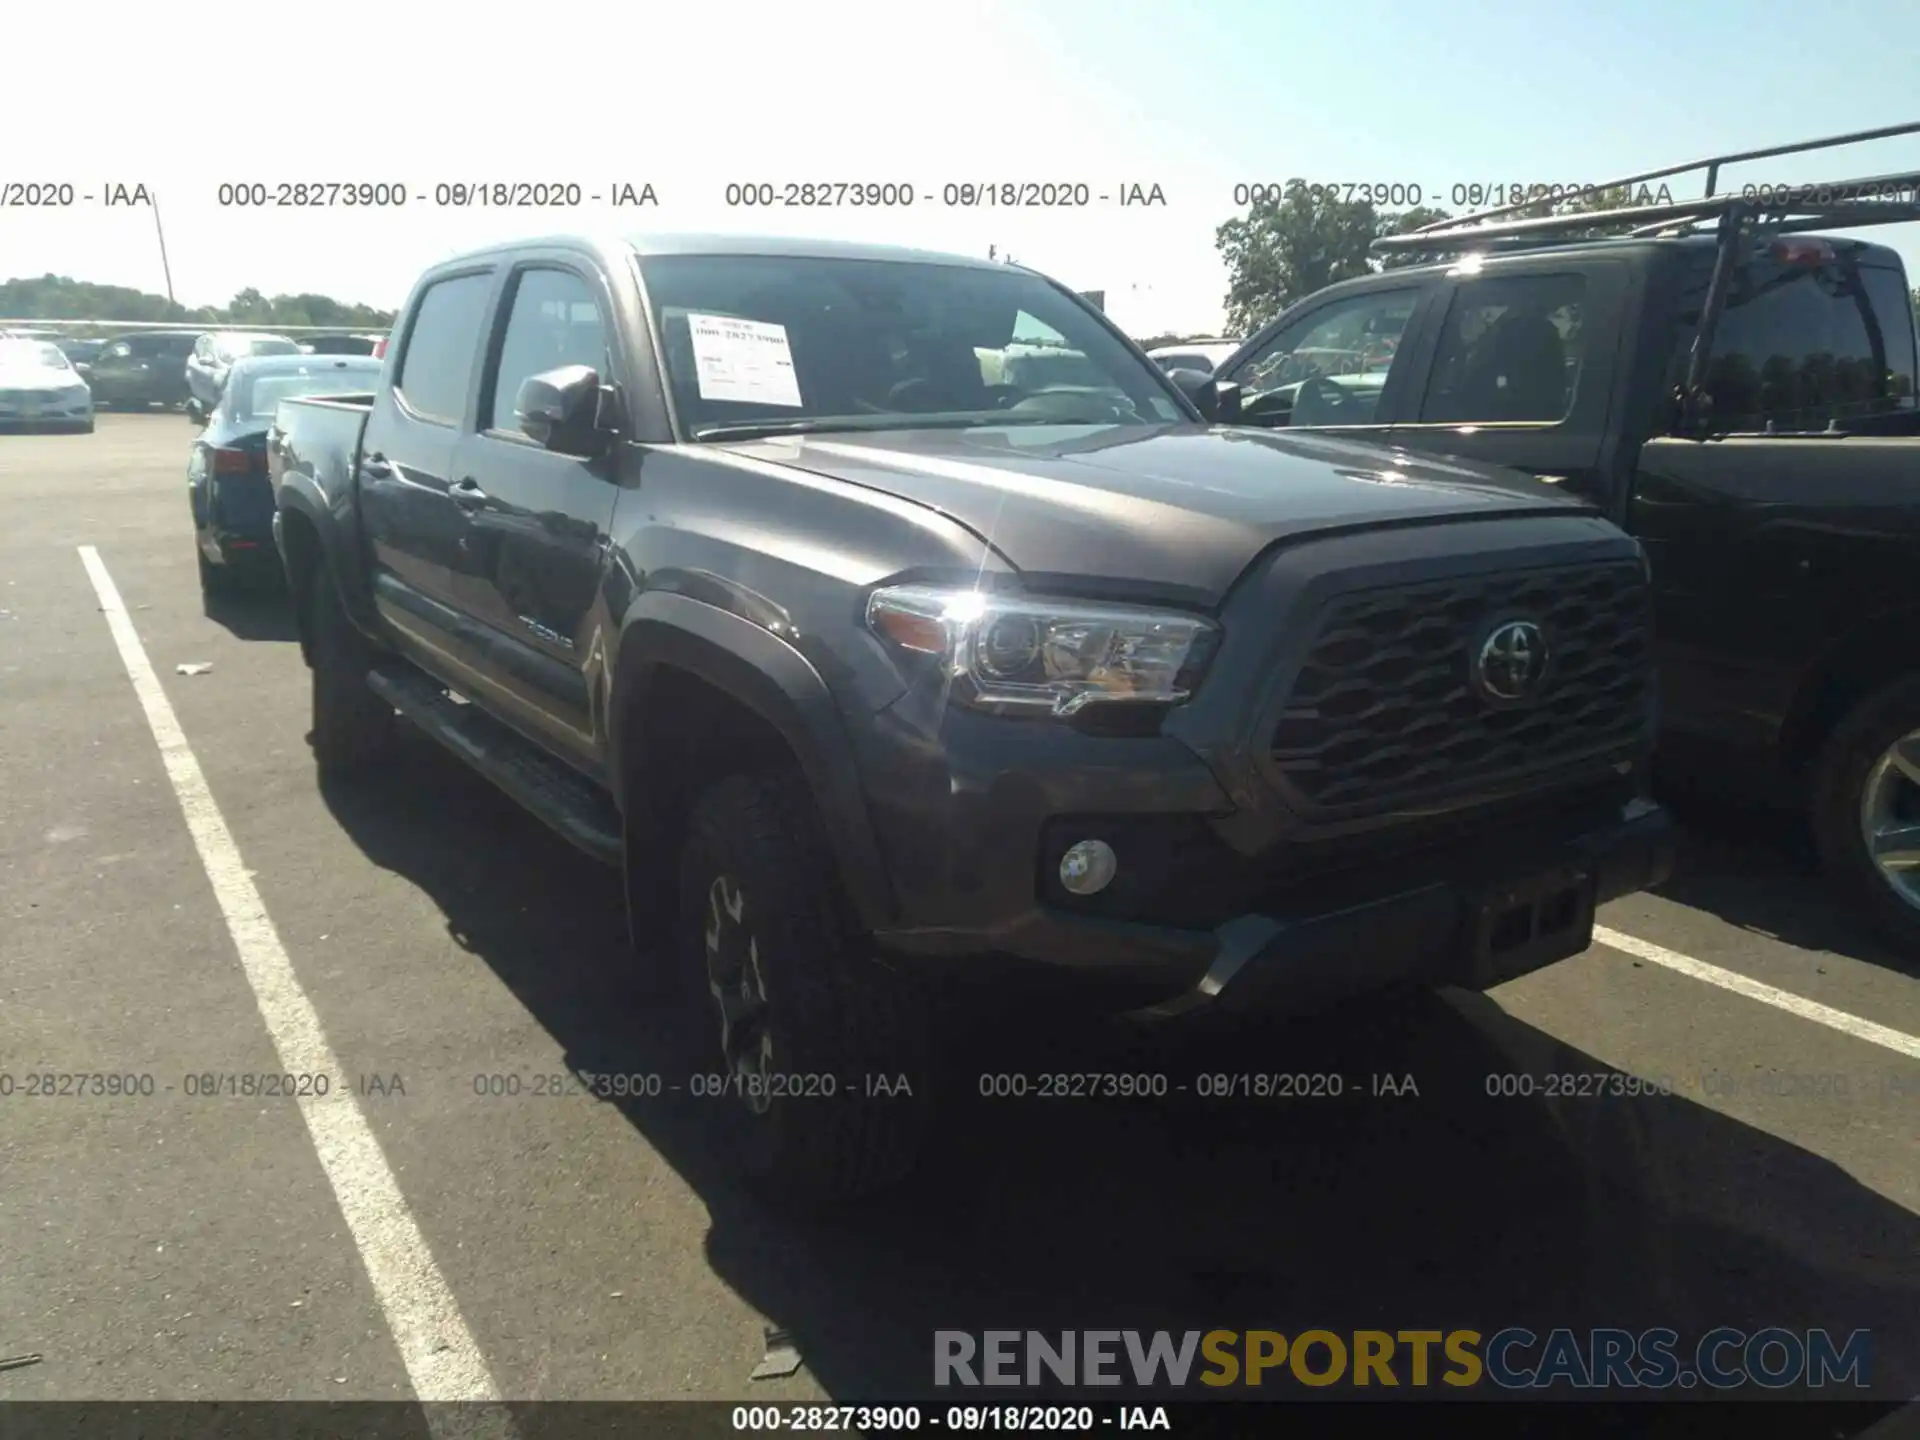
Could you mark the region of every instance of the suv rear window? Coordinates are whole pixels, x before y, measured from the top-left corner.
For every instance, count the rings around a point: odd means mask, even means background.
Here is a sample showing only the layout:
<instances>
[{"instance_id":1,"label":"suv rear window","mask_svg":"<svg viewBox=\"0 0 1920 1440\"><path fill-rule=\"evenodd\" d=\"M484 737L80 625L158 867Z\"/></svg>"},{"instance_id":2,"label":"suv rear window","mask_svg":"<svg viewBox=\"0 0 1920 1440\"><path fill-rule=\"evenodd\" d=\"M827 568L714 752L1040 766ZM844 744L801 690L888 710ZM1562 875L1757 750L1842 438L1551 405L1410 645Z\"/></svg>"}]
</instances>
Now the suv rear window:
<instances>
[{"instance_id":1,"label":"suv rear window","mask_svg":"<svg viewBox=\"0 0 1920 1440\"><path fill-rule=\"evenodd\" d=\"M1739 268L1716 334L1706 385L1712 398L1711 423L1715 430L1760 430L1772 421L1782 430L1818 430L1828 424L1915 407L1915 325L1899 268L1844 257L1829 265L1786 265L1760 257ZM1703 259L1694 275L1683 309L1674 360L1674 383L1683 380L1711 266Z\"/></svg>"}]
</instances>

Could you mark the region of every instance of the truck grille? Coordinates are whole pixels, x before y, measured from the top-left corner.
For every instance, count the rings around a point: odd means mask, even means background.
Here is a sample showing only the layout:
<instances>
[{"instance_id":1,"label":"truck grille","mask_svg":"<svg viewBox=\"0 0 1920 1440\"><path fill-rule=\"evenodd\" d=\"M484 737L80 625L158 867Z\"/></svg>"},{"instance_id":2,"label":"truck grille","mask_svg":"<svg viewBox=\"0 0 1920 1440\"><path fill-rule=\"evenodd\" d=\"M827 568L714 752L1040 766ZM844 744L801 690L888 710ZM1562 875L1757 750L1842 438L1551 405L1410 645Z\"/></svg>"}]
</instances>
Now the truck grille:
<instances>
[{"instance_id":1,"label":"truck grille","mask_svg":"<svg viewBox=\"0 0 1920 1440\"><path fill-rule=\"evenodd\" d=\"M1612 562L1473 577L1353 593L1331 602L1270 740L1272 761L1289 787L1315 808L1382 809L1643 745L1650 737L1650 606L1645 575L1638 562ZM1550 656L1543 686L1530 704L1499 709L1479 697L1469 671L1489 624L1515 618L1532 620L1544 632Z\"/></svg>"}]
</instances>

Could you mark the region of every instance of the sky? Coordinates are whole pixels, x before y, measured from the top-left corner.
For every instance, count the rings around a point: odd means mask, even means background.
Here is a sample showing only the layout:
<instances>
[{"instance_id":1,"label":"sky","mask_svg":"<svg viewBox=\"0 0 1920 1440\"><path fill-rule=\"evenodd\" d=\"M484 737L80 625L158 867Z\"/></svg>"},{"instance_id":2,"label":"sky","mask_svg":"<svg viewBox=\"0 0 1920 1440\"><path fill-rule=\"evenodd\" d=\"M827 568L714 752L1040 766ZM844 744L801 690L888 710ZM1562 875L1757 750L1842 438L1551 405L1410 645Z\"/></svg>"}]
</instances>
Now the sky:
<instances>
[{"instance_id":1,"label":"sky","mask_svg":"<svg viewBox=\"0 0 1920 1440\"><path fill-rule=\"evenodd\" d=\"M72 208L0 207L0 279L46 274L167 292L153 209L103 206L108 187L144 185L158 201L175 297L188 305L223 304L244 287L397 307L419 269L448 255L513 236L573 231L718 231L836 237L983 255L990 245L1079 289L1104 289L1109 313L1132 334L1218 332L1226 283L1214 231L1236 213L1235 185L1291 179L1418 186L1427 203L1453 208L1455 185L1583 184L1708 155L1920 119L1920 13L1912 0L1753 0L1308 4L1290 0L970 0L961 4L819 0L658 6L611 0L453 10L412 0L196 6L191 27L174 7L96 0L81 11L38 4L11 16L0 103L0 201L11 183L72 184ZM1920 169L1920 136L1729 169L1724 184L1796 183ZM399 209L256 209L221 205L222 184L390 182L410 197ZM910 184L910 208L730 208L730 182ZM579 185L579 207L506 210L436 203L440 187L498 181ZM1086 207L1009 210L944 203L947 185L1085 184ZM1920 225L1874 235L1897 245L1920 284ZM658 205L615 209L607 201L617 185L652 186ZM1132 185L1166 203L1121 207L1117 197ZM81 58L75 26L104 40Z\"/></svg>"}]
</instances>

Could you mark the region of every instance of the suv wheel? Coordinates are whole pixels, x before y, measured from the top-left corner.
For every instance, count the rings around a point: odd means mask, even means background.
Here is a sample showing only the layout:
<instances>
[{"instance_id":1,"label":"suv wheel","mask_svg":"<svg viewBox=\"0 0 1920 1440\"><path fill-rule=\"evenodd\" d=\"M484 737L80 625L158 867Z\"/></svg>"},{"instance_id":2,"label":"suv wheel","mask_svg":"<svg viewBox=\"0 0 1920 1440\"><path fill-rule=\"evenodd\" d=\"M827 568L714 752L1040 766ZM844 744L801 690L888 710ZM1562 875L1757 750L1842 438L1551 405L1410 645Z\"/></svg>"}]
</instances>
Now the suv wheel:
<instances>
[{"instance_id":1,"label":"suv wheel","mask_svg":"<svg viewBox=\"0 0 1920 1440\"><path fill-rule=\"evenodd\" d=\"M367 768L384 755L392 736L393 709L367 685L374 658L372 647L350 621L325 562L315 563L310 581L308 619L311 630L312 705L312 742L316 763L323 775L345 775Z\"/></svg>"},{"instance_id":2,"label":"suv wheel","mask_svg":"<svg viewBox=\"0 0 1920 1440\"><path fill-rule=\"evenodd\" d=\"M691 1024L718 1038L718 1067L692 1089L707 1096L732 1161L773 1198L811 1208L853 1199L903 1178L916 1160L930 1099L925 1010L916 989L873 957L841 892L812 805L792 777L738 775L715 784L695 804L682 857L680 881L684 985Z\"/></svg>"},{"instance_id":3,"label":"suv wheel","mask_svg":"<svg viewBox=\"0 0 1920 1440\"><path fill-rule=\"evenodd\" d=\"M1863 701L1841 722L1824 749L1813 781L1814 826L1825 868L1861 903L1870 919L1904 953L1920 956L1920 676L1898 682Z\"/></svg>"}]
</instances>

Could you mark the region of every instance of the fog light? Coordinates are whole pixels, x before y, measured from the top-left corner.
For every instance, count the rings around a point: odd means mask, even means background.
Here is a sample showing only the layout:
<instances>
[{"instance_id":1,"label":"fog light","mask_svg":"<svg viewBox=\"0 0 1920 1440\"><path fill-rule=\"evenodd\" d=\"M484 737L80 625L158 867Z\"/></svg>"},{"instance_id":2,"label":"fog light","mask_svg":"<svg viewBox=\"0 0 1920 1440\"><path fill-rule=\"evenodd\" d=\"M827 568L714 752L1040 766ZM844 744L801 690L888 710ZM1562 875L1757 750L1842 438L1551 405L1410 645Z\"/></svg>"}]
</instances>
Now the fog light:
<instances>
[{"instance_id":1,"label":"fog light","mask_svg":"<svg viewBox=\"0 0 1920 1440\"><path fill-rule=\"evenodd\" d=\"M1060 862L1059 873L1062 886L1073 895L1087 896L1096 894L1110 884L1117 872L1117 857L1112 847L1102 840L1093 839L1078 842L1066 850Z\"/></svg>"}]
</instances>

